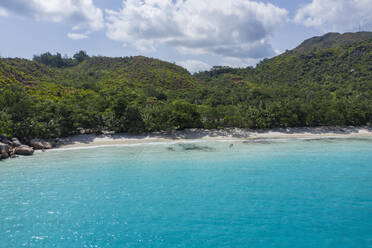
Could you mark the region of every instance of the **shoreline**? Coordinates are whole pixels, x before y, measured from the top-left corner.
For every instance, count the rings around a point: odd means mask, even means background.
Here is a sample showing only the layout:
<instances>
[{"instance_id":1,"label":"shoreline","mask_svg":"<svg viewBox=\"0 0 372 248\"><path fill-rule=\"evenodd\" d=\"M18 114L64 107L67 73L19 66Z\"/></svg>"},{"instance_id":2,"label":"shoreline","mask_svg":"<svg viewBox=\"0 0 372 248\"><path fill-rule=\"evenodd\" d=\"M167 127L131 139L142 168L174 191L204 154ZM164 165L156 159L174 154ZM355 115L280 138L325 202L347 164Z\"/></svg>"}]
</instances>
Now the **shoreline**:
<instances>
[{"instance_id":1,"label":"shoreline","mask_svg":"<svg viewBox=\"0 0 372 248\"><path fill-rule=\"evenodd\" d=\"M249 130L233 128L229 129L212 130L194 129L190 129L181 131L177 131L173 133L157 133L141 135L119 134L104 134L100 135L90 134L82 134L59 139L55 149L68 149L91 148L105 146L128 145L137 145L149 143L174 142L207 141L239 141L263 139L316 139L339 138L372 138L372 127L367 126L365 127L314 127L292 128L280 128L264 130Z\"/></svg>"}]
</instances>

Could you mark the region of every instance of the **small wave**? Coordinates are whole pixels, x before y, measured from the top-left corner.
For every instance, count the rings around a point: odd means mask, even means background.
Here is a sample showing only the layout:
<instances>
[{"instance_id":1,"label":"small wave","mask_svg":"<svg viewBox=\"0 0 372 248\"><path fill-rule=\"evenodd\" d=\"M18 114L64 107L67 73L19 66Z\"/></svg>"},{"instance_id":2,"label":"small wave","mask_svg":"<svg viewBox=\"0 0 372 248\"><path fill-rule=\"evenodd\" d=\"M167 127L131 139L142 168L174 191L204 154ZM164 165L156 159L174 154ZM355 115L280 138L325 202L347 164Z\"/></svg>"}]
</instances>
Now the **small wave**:
<instances>
[{"instance_id":1,"label":"small wave","mask_svg":"<svg viewBox=\"0 0 372 248\"><path fill-rule=\"evenodd\" d=\"M45 240L43 239L48 238L48 236L33 236L30 238L37 240Z\"/></svg>"}]
</instances>

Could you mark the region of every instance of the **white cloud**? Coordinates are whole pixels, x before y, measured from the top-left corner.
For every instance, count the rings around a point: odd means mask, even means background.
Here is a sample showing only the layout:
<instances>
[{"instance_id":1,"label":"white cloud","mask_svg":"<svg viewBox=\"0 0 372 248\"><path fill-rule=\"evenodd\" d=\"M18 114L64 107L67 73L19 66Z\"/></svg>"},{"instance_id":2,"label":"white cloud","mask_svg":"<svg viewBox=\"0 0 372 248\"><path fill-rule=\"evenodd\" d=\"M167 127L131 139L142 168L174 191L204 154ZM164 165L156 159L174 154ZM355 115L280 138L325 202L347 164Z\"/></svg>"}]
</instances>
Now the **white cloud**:
<instances>
[{"instance_id":1,"label":"white cloud","mask_svg":"<svg viewBox=\"0 0 372 248\"><path fill-rule=\"evenodd\" d=\"M67 34L68 38L75 40L79 40L88 38L88 35L87 34L75 33L69 33Z\"/></svg>"},{"instance_id":2,"label":"white cloud","mask_svg":"<svg viewBox=\"0 0 372 248\"><path fill-rule=\"evenodd\" d=\"M288 12L271 4L246 0L125 0L123 4L123 8L119 11L107 10L107 25L108 29L107 36L111 39L119 41L125 44L133 44L142 51L155 50L158 45L166 45L174 47L183 53L202 54L213 54L231 57L248 58L246 57L257 58L273 55L274 51L269 43L270 36L277 25L286 21Z\"/></svg>"},{"instance_id":3,"label":"white cloud","mask_svg":"<svg viewBox=\"0 0 372 248\"><path fill-rule=\"evenodd\" d=\"M347 31L355 31L360 27L363 29L368 29L372 28L372 0L314 0L312 2L304 6L297 11L295 18L295 22L302 24L308 27L315 27L327 31L336 31L340 32Z\"/></svg>"},{"instance_id":4,"label":"white cloud","mask_svg":"<svg viewBox=\"0 0 372 248\"><path fill-rule=\"evenodd\" d=\"M221 60L220 65L224 66L237 67L241 67L254 66L260 62L260 59L256 58L238 58L230 57L226 57Z\"/></svg>"},{"instance_id":5,"label":"white cloud","mask_svg":"<svg viewBox=\"0 0 372 248\"><path fill-rule=\"evenodd\" d=\"M8 14L6 10L0 7L0 17L3 16L3 17L8 16Z\"/></svg>"},{"instance_id":6,"label":"white cloud","mask_svg":"<svg viewBox=\"0 0 372 248\"><path fill-rule=\"evenodd\" d=\"M94 6L92 0L1 0L0 6L10 12L20 15L25 15L30 16L39 20L43 20L55 22L60 22L65 21L70 23L79 29L101 30L104 26L104 22L102 10Z\"/></svg>"},{"instance_id":7,"label":"white cloud","mask_svg":"<svg viewBox=\"0 0 372 248\"><path fill-rule=\"evenodd\" d=\"M197 72L208 70L212 67L212 66L204 62L197 60L184 60L186 61L182 61L175 63L185 68L190 72L192 73Z\"/></svg>"}]
</instances>

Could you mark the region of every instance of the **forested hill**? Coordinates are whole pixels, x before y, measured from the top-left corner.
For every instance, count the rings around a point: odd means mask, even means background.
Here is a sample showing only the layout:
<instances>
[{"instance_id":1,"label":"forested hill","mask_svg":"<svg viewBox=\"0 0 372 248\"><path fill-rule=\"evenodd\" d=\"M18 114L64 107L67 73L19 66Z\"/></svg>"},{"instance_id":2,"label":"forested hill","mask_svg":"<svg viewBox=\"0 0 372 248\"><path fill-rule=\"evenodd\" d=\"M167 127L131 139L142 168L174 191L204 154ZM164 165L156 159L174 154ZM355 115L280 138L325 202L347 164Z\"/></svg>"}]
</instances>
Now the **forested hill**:
<instances>
[{"instance_id":1,"label":"forested hill","mask_svg":"<svg viewBox=\"0 0 372 248\"><path fill-rule=\"evenodd\" d=\"M215 67L209 71L199 73L192 75L183 68L173 64L142 56L121 58L91 57L82 51L69 58L47 53L37 56L33 60L4 58L0 60L0 132L26 140L34 137L45 138L59 137L82 132L98 132L107 131L139 133L190 128L221 128L228 127L257 128L332 125L364 125L372 123L372 33L362 32L361 33L337 34L332 33L307 40L294 50L286 52L276 57L262 61L256 68L249 67L245 68Z\"/></svg>"},{"instance_id":2,"label":"forested hill","mask_svg":"<svg viewBox=\"0 0 372 248\"><path fill-rule=\"evenodd\" d=\"M326 49L338 46L344 46L351 45L370 40L372 40L372 32L359 32L357 33L346 33L342 34L338 33L328 33L322 36L314 37L306 40L300 45L293 51L300 52L311 52L318 49Z\"/></svg>"}]
</instances>

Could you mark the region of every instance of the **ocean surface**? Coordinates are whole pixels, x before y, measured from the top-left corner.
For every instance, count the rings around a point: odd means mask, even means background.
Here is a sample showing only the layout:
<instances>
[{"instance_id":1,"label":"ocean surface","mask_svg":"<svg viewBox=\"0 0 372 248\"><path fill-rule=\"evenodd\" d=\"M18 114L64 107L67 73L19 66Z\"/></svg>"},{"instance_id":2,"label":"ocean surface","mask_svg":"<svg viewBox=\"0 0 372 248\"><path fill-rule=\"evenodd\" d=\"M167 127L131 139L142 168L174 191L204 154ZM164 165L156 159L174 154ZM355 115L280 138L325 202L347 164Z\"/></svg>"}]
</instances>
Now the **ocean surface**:
<instances>
[{"instance_id":1,"label":"ocean surface","mask_svg":"<svg viewBox=\"0 0 372 248\"><path fill-rule=\"evenodd\" d=\"M57 150L37 153L31 157L24 157L0 162L0 247L163 247L212 247L287 248L302 247L359 248L372 247L372 139L325 139L321 140L266 140L246 142L239 141L158 143L69 150Z\"/></svg>"}]
</instances>

